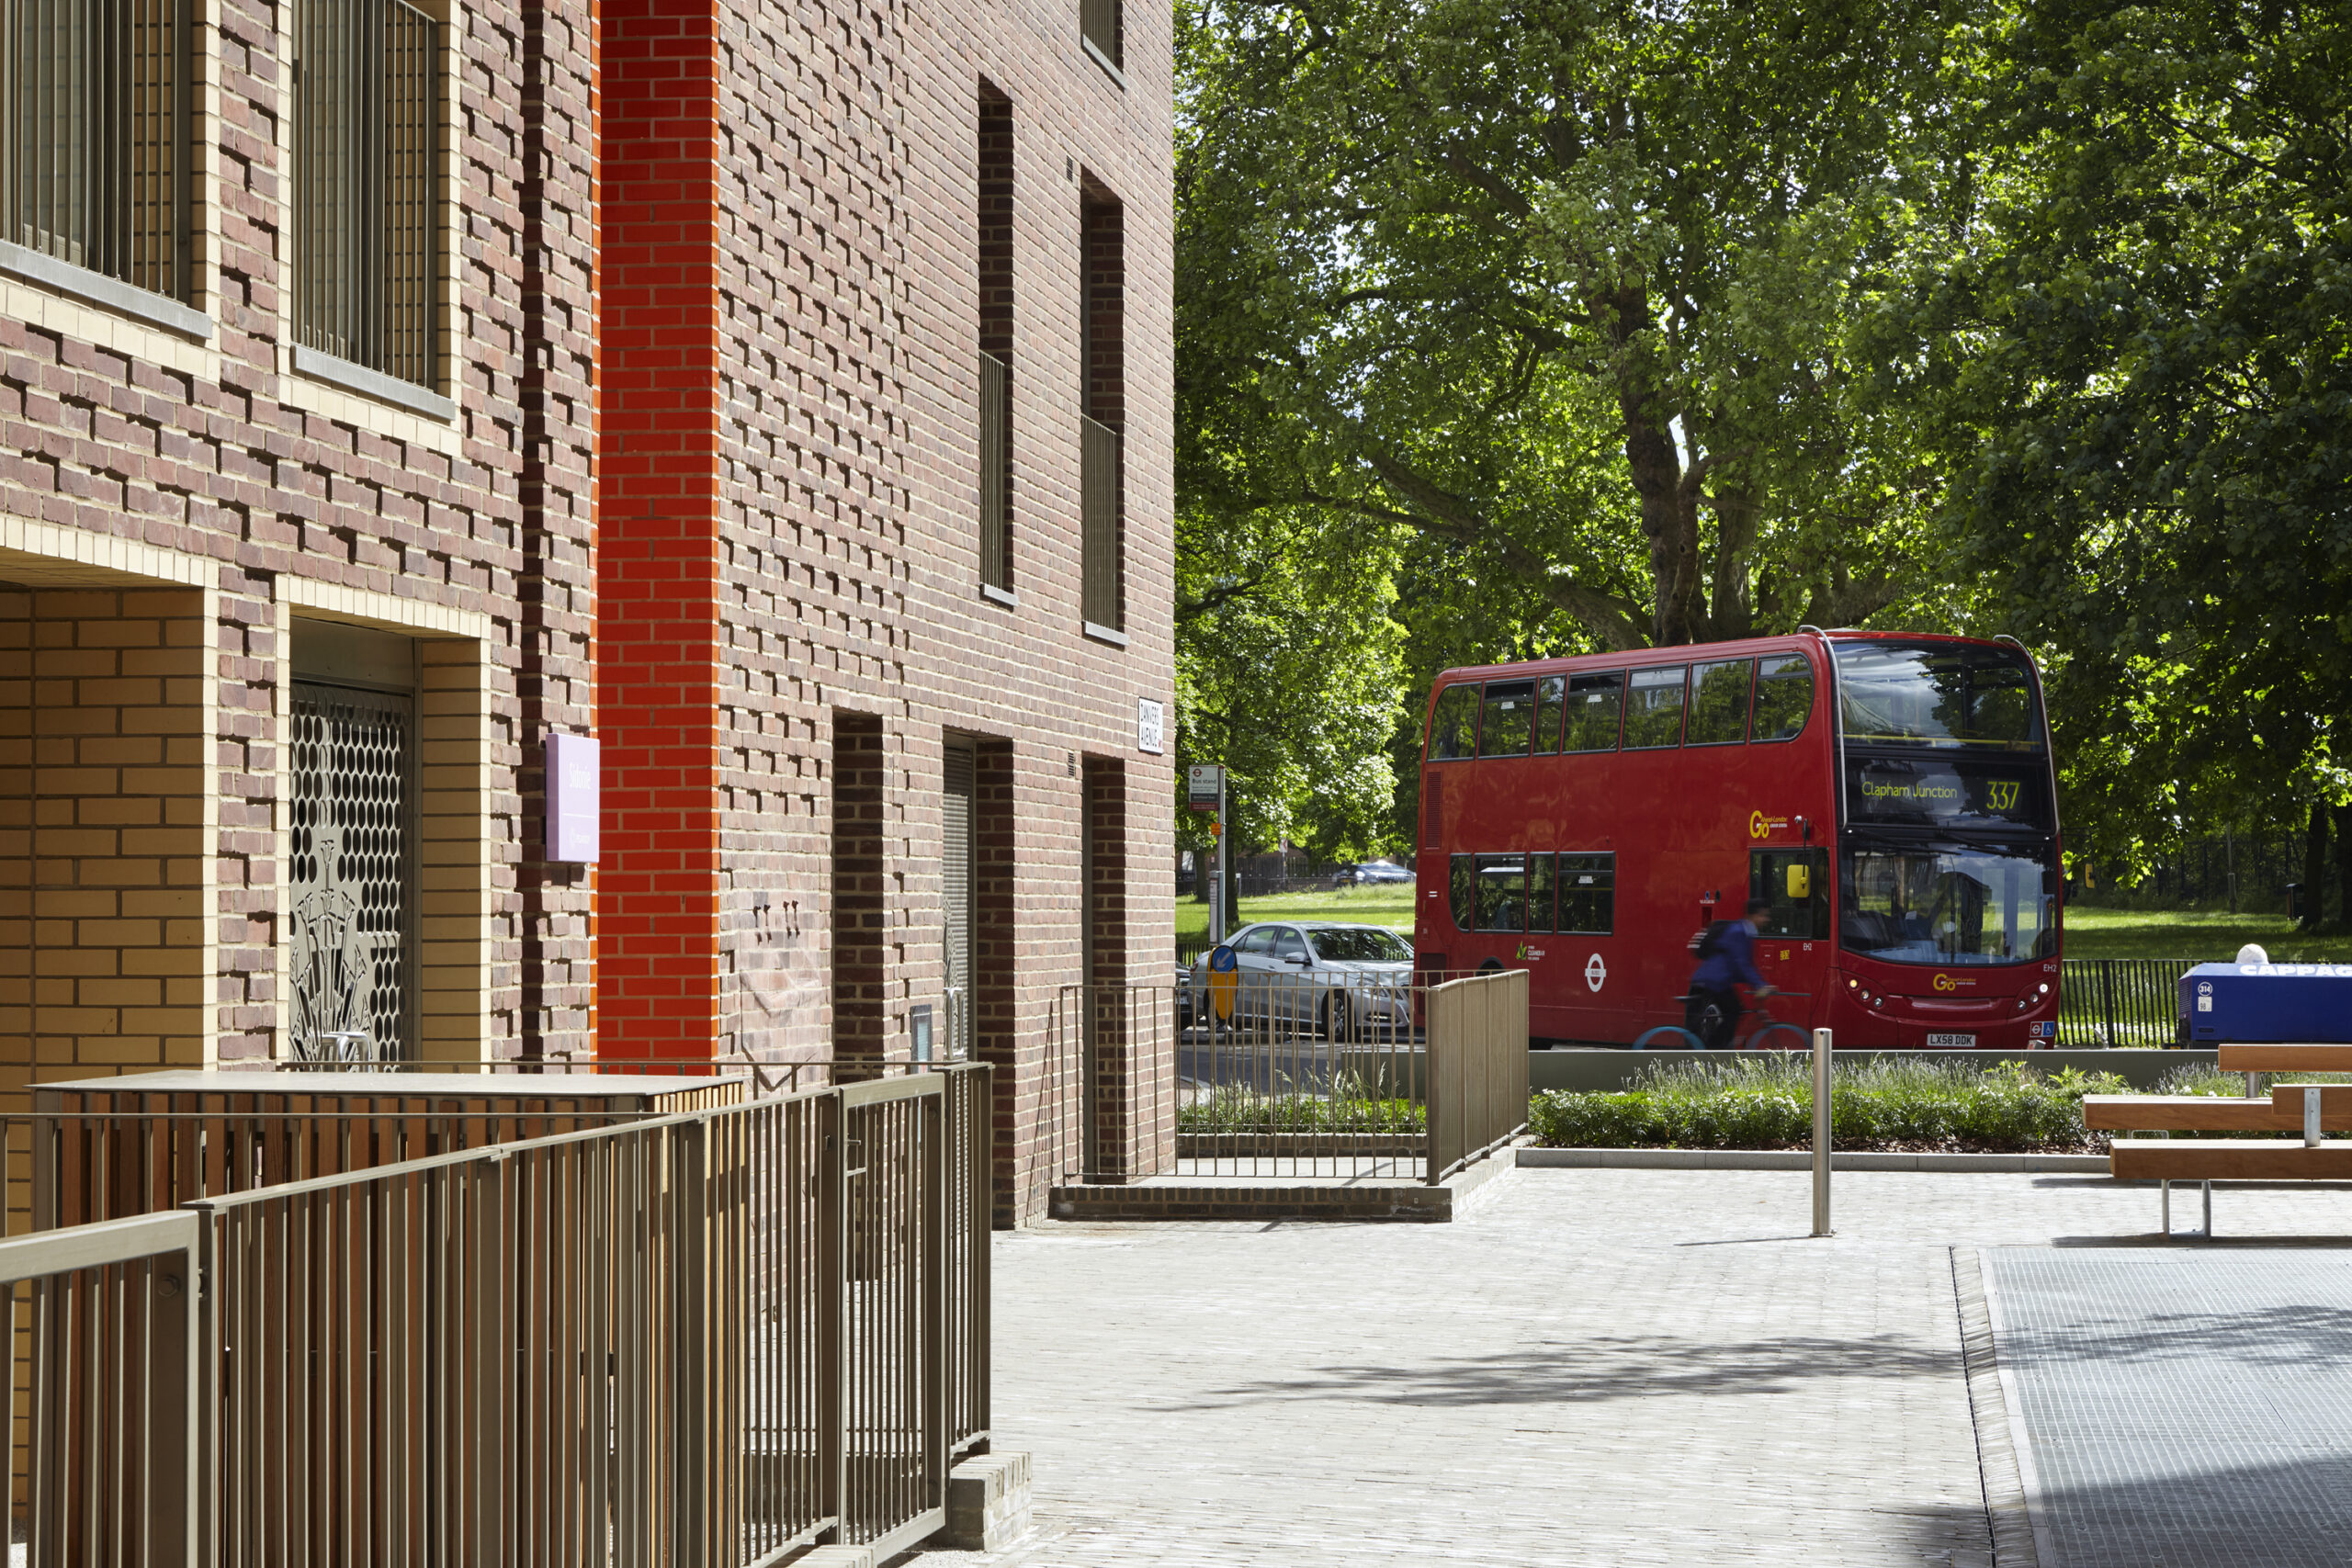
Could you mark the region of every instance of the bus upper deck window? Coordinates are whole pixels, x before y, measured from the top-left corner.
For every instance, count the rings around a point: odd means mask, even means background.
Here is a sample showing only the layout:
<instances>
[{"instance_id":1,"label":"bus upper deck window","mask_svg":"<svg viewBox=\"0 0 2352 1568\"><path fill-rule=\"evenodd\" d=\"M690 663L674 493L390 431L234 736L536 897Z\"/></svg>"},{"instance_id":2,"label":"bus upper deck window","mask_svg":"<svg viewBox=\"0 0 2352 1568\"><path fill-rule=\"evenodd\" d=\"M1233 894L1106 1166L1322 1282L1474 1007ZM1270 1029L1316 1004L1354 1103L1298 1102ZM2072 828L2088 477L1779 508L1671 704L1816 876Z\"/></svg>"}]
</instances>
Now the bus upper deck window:
<instances>
[{"instance_id":1,"label":"bus upper deck window","mask_svg":"<svg viewBox=\"0 0 2352 1568\"><path fill-rule=\"evenodd\" d=\"M1685 667L1677 667L1632 671L1625 724L1624 744L1625 750L1677 747L1681 742L1685 684Z\"/></svg>"},{"instance_id":2,"label":"bus upper deck window","mask_svg":"<svg viewBox=\"0 0 2352 1568\"><path fill-rule=\"evenodd\" d=\"M1532 681L1493 682L1486 683L1477 753L1483 757L1528 755L1535 709L1535 682Z\"/></svg>"},{"instance_id":3,"label":"bus upper deck window","mask_svg":"<svg viewBox=\"0 0 2352 1568\"><path fill-rule=\"evenodd\" d=\"M1427 757L1433 761L1466 759L1474 755L1480 693L1478 682L1464 682L1448 686L1439 694L1431 718Z\"/></svg>"},{"instance_id":4,"label":"bus upper deck window","mask_svg":"<svg viewBox=\"0 0 2352 1568\"><path fill-rule=\"evenodd\" d=\"M1566 697L1565 731L1561 750L1567 752L1611 751L1617 750L1624 675L1620 671L1571 677Z\"/></svg>"},{"instance_id":5,"label":"bus upper deck window","mask_svg":"<svg viewBox=\"0 0 2352 1568\"><path fill-rule=\"evenodd\" d=\"M1538 755L1551 755L1560 749L1561 716L1566 683L1563 677L1552 676L1537 680L1537 703L1534 728L1533 752Z\"/></svg>"},{"instance_id":6,"label":"bus upper deck window","mask_svg":"<svg viewBox=\"0 0 2352 1568\"><path fill-rule=\"evenodd\" d=\"M1761 661L1756 688L1753 739L1758 742L1792 739L1803 732L1813 703L1814 679L1811 663L1802 655L1767 657Z\"/></svg>"},{"instance_id":7,"label":"bus upper deck window","mask_svg":"<svg viewBox=\"0 0 2352 1568\"><path fill-rule=\"evenodd\" d=\"M1742 660L1697 665L1693 668L1689 743L1692 745L1732 744L1746 740L1748 712L1751 660Z\"/></svg>"}]
</instances>

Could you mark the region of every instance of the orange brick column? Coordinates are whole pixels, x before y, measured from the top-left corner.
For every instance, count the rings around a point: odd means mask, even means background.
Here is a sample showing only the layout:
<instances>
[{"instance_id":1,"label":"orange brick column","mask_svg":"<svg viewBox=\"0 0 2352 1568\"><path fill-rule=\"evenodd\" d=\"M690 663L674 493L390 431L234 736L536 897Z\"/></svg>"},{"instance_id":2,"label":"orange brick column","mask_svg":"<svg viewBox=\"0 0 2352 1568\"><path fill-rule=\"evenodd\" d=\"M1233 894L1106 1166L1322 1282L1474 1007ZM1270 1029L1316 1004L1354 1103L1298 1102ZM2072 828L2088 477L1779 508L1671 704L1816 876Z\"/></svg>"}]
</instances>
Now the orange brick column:
<instances>
[{"instance_id":1,"label":"orange brick column","mask_svg":"<svg viewBox=\"0 0 2352 1568\"><path fill-rule=\"evenodd\" d=\"M711 6L654 0L602 0L603 453L599 476L597 695L605 768L598 897L598 1053L606 1058L708 1058L719 1030L719 538L718 29Z\"/></svg>"}]
</instances>

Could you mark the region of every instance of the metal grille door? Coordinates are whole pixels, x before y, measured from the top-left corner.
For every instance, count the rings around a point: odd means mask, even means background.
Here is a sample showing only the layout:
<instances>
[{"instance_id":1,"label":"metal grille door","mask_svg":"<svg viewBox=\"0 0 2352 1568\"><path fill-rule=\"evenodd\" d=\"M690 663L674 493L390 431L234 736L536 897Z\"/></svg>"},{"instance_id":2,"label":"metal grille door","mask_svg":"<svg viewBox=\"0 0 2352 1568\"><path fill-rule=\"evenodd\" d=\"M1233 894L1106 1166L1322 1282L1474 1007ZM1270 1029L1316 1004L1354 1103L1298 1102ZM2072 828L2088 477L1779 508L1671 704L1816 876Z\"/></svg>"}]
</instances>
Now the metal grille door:
<instances>
[{"instance_id":1,"label":"metal grille door","mask_svg":"<svg viewBox=\"0 0 2352 1568\"><path fill-rule=\"evenodd\" d=\"M950 741L944 750L943 803L943 853L942 874L948 1055L968 1055L975 960L974 840L975 754L970 746Z\"/></svg>"},{"instance_id":2,"label":"metal grille door","mask_svg":"<svg viewBox=\"0 0 2352 1568\"><path fill-rule=\"evenodd\" d=\"M290 888L293 1033L296 1053L310 1060L392 1060L413 1055L412 947L413 705L409 696L298 682L294 689Z\"/></svg>"}]
</instances>

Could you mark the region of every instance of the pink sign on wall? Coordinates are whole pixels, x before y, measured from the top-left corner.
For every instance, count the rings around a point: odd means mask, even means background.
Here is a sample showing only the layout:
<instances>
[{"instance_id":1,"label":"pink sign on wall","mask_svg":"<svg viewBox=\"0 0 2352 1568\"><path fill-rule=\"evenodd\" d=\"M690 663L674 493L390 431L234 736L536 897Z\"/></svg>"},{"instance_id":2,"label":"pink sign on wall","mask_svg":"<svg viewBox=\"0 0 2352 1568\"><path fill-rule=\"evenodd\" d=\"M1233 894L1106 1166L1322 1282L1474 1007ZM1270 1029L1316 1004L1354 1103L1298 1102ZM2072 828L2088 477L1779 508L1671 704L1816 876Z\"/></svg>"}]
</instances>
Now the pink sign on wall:
<instances>
[{"instance_id":1,"label":"pink sign on wall","mask_svg":"<svg viewBox=\"0 0 2352 1568\"><path fill-rule=\"evenodd\" d=\"M594 864L598 859L600 801L599 740L592 737L551 732L547 741L547 858L548 862Z\"/></svg>"}]
</instances>

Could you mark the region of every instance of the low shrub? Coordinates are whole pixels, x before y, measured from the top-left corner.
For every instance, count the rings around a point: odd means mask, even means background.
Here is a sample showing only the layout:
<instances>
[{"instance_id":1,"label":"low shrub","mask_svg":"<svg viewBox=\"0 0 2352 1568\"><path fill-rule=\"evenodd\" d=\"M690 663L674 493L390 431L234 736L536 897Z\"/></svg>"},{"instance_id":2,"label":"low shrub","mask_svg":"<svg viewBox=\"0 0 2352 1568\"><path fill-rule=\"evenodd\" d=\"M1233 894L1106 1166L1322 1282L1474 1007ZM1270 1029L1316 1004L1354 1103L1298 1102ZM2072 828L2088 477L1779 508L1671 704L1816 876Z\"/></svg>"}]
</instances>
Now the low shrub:
<instances>
[{"instance_id":1,"label":"low shrub","mask_svg":"<svg viewBox=\"0 0 2352 1568\"><path fill-rule=\"evenodd\" d=\"M1881 1058L1834 1066L1831 1111L1833 1145L1842 1148L1955 1149L2008 1153L2094 1150L2104 1146L2104 1137L2082 1126L2080 1101L2084 1094L2124 1092L2130 1087L2120 1076L2068 1068L2051 1074L2014 1060L1984 1066L1964 1061ZM1811 1141L1812 1096L1809 1057L1777 1054L1768 1057L1662 1065L1647 1069L1627 1089L1613 1092L1548 1091L1532 1097L1529 1124L1540 1142L1555 1146L1673 1146L1701 1148L1763 1148L1804 1145Z\"/></svg>"},{"instance_id":2,"label":"low shrub","mask_svg":"<svg viewBox=\"0 0 2352 1568\"><path fill-rule=\"evenodd\" d=\"M1418 1133L1424 1125L1423 1107L1414 1101L1349 1093L1343 1085L1340 1093L1329 1097L1300 1093L1263 1093L1241 1088L1223 1088L1178 1110L1178 1132L1183 1135L1285 1133Z\"/></svg>"}]
</instances>

